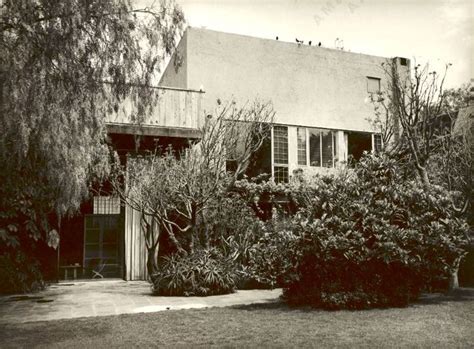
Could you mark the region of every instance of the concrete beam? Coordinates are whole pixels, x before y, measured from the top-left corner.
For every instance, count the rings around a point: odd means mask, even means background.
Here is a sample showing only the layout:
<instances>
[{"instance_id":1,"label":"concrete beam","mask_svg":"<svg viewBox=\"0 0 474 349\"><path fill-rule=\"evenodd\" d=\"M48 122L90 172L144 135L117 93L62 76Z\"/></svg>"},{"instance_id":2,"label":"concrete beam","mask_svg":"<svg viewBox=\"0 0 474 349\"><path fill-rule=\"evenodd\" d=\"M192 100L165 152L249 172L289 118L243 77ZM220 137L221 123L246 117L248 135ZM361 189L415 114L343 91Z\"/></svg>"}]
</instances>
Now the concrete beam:
<instances>
[{"instance_id":1,"label":"concrete beam","mask_svg":"<svg viewBox=\"0 0 474 349\"><path fill-rule=\"evenodd\" d=\"M140 135L146 136L163 137L170 137L181 138L196 139L201 138L201 131L197 129L187 128L168 127L154 126L140 125L130 124L106 123L107 133L119 134Z\"/></svg>"}]
</instances>

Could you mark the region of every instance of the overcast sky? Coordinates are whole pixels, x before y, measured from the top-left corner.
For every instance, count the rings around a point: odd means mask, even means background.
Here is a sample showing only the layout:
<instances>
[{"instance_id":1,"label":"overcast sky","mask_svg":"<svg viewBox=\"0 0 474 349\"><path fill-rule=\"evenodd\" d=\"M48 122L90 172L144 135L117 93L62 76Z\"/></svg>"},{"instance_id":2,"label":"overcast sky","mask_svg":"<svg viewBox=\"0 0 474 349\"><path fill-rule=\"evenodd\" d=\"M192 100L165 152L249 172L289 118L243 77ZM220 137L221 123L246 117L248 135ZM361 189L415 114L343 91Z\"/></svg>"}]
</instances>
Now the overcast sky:
<instances>
[{"instance_id":1,"label":"overcast sky","mask_svg":"<svg viewBox=\"0 0 474 349\"><path fill-rule=\"evenodd\" d=\"M280 40L292 42L297 38L306 42L312 40L314 44L321 41L323 46L331 48L335 46L335 39L339 38L343 40L345 50L388 57L400 56L413 59L422 64L429 62L432 68L439 71L444 70L444 63L452 63L448 77L447 86L452 87L459 86L473 78L474 63L472 51L473 1L466 0L323 0L176 0L183 9L188 25L221 31L267 38L278 36ZM138 0L139 3L147 3L147 0Z\"/></svg>"}]
</instances>

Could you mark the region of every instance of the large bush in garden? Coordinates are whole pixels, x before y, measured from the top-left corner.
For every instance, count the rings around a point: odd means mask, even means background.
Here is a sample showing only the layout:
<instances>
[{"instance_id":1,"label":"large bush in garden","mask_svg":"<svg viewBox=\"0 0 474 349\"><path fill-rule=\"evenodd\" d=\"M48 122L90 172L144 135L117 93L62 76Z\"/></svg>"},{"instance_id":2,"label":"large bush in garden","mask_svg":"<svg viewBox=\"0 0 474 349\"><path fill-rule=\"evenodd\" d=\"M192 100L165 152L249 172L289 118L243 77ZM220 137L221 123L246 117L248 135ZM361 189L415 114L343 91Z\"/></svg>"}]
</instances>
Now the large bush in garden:
<instances>
[{"instance_id":1,"label":"large bush in garden","mask_svg":"<svg viewBox=\"0 0 474 349\"><path fill-rule=\"evenodd\" d=\"M294 183L290 186L293 198L298 202L299 210L289 222L287 228L278 232L274 239L266 238L254 253L255 269L262 278L279 281L284 287L284 297L290 304L305 304L329 309L404 306L419 296L420 292L432 283L434 279L448 279L457 259L464 253L462 246L466 241L467 225L451 212L449 198L446 192L438 187L431 187L427 193L419 183L402 177L395 162L385 157L367 156L354 169L345 171L333 176L316 177L311 183ZM273 261L267 267L260 261Z\"/></svg>"}]
</instances>

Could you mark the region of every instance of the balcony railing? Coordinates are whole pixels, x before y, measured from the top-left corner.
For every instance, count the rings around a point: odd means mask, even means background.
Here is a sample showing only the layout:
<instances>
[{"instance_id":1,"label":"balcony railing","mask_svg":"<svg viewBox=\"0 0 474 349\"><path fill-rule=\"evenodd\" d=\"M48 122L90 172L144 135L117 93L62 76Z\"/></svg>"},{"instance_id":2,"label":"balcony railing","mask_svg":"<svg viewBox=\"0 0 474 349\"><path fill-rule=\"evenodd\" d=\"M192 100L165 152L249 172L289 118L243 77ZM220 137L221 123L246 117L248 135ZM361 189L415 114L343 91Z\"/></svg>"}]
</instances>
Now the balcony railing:
<instances>
[{"instance_id":1,"label":"balcony railing","mask_svg":"<svg viewBox=\"0 0 474 349\"><path fill-rule=\"evenodd\" d=\"M107 128L110 133L136 133L178 136L187 137L194 135L199 129L204 121L204 116L201 109L201 103L204 92L200 91L163 87L155 89L156 96L153 100L155 104L152 109L152 112L137 121L133 114L131 101L126 101L119 107L117 112L108 115L106 121Z\"/></svg>"}]
</instances>

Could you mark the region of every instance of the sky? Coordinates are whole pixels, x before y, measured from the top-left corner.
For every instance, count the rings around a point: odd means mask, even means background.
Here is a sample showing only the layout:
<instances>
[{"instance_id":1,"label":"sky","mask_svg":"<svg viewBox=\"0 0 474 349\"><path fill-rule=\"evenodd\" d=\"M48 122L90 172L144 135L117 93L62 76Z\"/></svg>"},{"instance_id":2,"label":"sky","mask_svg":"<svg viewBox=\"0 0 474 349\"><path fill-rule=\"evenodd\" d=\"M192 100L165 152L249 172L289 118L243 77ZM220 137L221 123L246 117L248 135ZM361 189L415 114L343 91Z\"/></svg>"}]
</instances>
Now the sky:
<instances>
[{"instance_id":1,"label":"sky","mask_svg":"<svg viewBox=\"0 0 474 349\"><path fill-rule=\"evenodd\" d=\"M447 76L446 87L457 87L474 79L474 68L472 36L474 2L467 0L282 0L175 0L183 9L188 25L232 33L272 39L278 36L281 41L295 42L295 38L316 43L321 42L324 47L334 48L336 38L342 39L345 50L361 53L390 57L406 57L419 64L429 63L431 69L442 73L447 63L452 63ZM141 5L151 2L146 0L135 0Z\"/></svg>"}]
</instances>

